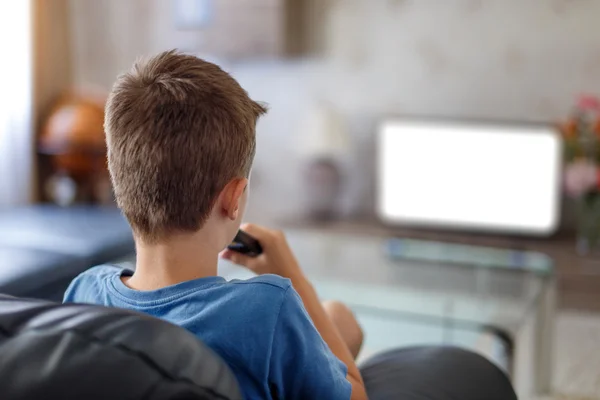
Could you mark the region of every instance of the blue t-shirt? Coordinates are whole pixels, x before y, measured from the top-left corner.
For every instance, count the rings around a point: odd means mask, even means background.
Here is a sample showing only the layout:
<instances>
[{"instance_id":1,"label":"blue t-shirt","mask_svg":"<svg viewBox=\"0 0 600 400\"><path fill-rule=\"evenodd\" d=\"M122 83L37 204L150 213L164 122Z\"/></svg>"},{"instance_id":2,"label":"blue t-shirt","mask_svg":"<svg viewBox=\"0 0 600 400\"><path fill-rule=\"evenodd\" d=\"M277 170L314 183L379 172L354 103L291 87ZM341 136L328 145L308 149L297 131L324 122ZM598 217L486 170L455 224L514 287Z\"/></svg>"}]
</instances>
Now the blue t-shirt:
<instances>
[{"instance_id":1,"label":"blue t-shirt","mask_svg":"<svg viewBox=\"0 0 600 400\"><path fill-rule=\"evenodd\" d=\"M127 287L119 278L123 275L132 275L132 271L114 266L103 265L93 268L79 275L70 285L65 294L64 302L88 303L123 308L142 312L168 321L191 331L225 360L236 376L246 399L307 399L348 400L351 394L351 386L346 378L347 368L330 350L316 329L304 307L302 301L288 279L273 275L264 275L247 280L235 280L229 281L217 276L202 278L151 291L138 291ZM277 397L272 395L273 390L277 392Z\"/></svg>"}]
</instances>

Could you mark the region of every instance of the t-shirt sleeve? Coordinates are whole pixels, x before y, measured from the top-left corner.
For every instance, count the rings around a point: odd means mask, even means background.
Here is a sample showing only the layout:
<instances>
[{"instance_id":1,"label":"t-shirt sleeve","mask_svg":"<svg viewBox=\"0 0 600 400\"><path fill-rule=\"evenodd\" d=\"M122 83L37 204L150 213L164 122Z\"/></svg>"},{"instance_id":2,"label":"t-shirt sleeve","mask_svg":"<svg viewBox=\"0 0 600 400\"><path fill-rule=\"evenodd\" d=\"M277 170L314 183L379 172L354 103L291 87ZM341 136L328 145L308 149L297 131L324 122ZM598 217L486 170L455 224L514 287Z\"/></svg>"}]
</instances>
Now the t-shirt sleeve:
<instances>
[{"instance_id":1,"label":"t-shirt sleeve","mask_svg":"<svg viewBox=\"0 0 600 400\"><path fill-rule=\"evenodd\" d=\"M86 285L86 281L85 277L82 273L74 279L69 285L64 294L63 299L63 303L69 303L82 302L80 296L81 298L80 292L85 292Z\"/></svg>"},{"instance_id":2,"label":"t-shirt sleeve","mask_svg":"<svg viewBox=\"0 0 600 400\"><path fill-rule=\"evenodd\" d=\"M313 399L346 400L350 399L351 393L351 383L346 379L347 367L331 351L317 330L304 307L301 299L296 291L291 286L286 292L280 311L275 329L271 352L269 374L269 381L272 390L278 391L276 398L287 399Z\"/></svg>"},{"instance_id":3,"label":"t-shirt sleeve","mask_svg":"<svg viewBox=\"0 0 600 400\"><path fill-rule=\"evenodd\" d=\"M98 304L98 294L102 292L103 282L108 277L120 272L122 268L110 265L101 265L89 269L83 272L72 281L67 288L63 297L63 303L77 303Z\"/></svg>"}]
</instances>

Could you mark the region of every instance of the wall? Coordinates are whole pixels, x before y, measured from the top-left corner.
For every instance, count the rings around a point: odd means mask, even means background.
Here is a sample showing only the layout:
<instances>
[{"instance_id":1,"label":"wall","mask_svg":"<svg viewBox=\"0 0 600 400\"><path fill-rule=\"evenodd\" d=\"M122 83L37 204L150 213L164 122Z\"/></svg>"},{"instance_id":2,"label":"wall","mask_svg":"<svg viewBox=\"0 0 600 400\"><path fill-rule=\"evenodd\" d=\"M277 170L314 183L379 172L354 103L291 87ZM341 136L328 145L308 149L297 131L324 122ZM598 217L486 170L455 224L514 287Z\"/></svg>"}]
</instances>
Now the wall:
<instances>
[{"instance_id":1,"label":"wall","mask_svg":"<svg viewBox=\"0 0 600 400\"><path fill-rule=\"evenodd\" d=\"M536 2L513 0L455 0L443 2L432 0L311 0L307 11L310 16L309 42L314 52L304 60L224 64L255 98L272 104L270 114L259 124L259 149L253 181L254 199L250 213L257 216L290 217L300 214L303 192L301 181L303 123L313 107L325 101L340 116L347 129L352 146L347 156L349 191L345 208L348 213L371 213L373 201L373 138L378 120L390 115L442 116L462 118L486 118L522 121L557 121L568 113L575 97L582 92L600 93L600 4L591 0L548 0ZM76 82L97 84L108 88L117 72L126 69L136 56L175 46L194 51L199 49L202 40L193 32L178 32L172 26L167 0L71 0Z\"/></svg>"},{"instance_id":2,"label":"wall","mask_svg":"<svg viewBox=\"0 0 600 400\"><path fill-rule=\"evenodd\" d=\"M404 0L400 1L359 1L337 2L331 13L331 23L328 38L332 61L347 73L353 86L348 92L358 93L369 89L369 100L356 96L348 96L346 108L363 109L366 105L373 114L382 112L527 120L553 120L564 115L576 95L584 90L600 91L600 26L596 23L600 10L600 3L586 0L549 0L534 2L524 2L516 0L458 0L441 2Z\"/></svg>"},{"instance_id":3,"label":"wall","mask_svg":"<svg viewBox=\"0 0 600 400\"><path fill-rule=\"evenodd\" d=\"M202 30L179 29L176 25L175 11L171 0L67 0L69 3L74 53L73 63L76 83L109 88L117 73L126 70L137 57L155 53L165 49L178 48L184 51L197 52L214 47L214 35L222 30L206 28ZM321 0L257 0L240 2L245 7L238 7L239 15L232 16L230 11L238 0L218 0L219 7L215 11L215 22L231 28L230 37L240 37L240 43L249 27L262 26L265 30L265 36L277 36L276 16L284 8L280 5L286 1L296 8L300 2L317 2ZM316 46L314 36L321 33L323 23L307 32L306 46ZM236 30L235 23L248 18L247 11L249 4L256 4L256 13L251 16L254 21L247 21ZM269 48L277 47L269 37L264 44ZM220 43L228 47L235 47L228 38ZM310 17L313 22L319 21L322 16L322 12L316 17ZM315 13L320 12L320 6L309 9ZM303 47L292 41L291 47ZM292 12L295 8L289 7Z\"/></svg>"},{"instance_id":4,"label":"wall","mask_svg":"<svg viewBox=\"0 0 600 400\"><path fill-rule=\"evenodd\" d=\"M74 79L77 85L95 85L108 89L117 74L127 69L137 56L154 52L168 45L162 42L161 35L164 19L160 19L161 7L164 1L144 0L70 0L70 11L72 32Z\"/></svg>"}]
</instances>

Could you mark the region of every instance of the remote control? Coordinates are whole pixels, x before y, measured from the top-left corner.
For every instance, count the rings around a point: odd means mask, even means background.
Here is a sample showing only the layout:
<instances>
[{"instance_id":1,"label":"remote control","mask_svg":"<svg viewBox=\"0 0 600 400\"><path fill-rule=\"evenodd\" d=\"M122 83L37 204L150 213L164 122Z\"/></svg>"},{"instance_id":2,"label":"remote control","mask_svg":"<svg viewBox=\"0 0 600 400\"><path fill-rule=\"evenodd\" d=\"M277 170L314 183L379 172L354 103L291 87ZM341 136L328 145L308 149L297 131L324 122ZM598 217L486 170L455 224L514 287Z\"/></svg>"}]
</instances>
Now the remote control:
<instances>
[{"instance_id":1,"label":"remote control","mask_svg":"<svg viewBox=\"0 0 600 400\"><path fill-rule=\"evenodd\" d=\"M260 244L257 240L247 233L240 229L233 240L233 242L228 246L228 250L229 249L251 257L256 257L262 253L262 248Z\"/></svg>"}]
</instances>

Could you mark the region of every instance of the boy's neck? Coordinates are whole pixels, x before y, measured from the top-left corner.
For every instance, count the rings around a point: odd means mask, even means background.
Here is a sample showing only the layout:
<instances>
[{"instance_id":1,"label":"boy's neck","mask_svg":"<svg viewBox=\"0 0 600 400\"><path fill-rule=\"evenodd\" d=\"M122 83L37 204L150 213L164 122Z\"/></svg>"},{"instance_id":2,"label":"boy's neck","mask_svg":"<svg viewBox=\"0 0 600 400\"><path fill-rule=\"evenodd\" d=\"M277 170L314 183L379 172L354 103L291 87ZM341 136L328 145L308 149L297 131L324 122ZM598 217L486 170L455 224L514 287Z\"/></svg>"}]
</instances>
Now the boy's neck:
<instances>
[{"instance_id":1,"label":"boy's neck","mask_svg":"<svg viewBox=\"0 0 600 400\"><path fill-rule=\"evenodd\" d=\"M136 270L131 278L122 278L123 282L130 288L138 290L154 290L190 280L217 275L218 254L219 250L217 246L209 240L200 240L199 235L182 235L165 242L157 244L136 243Z\"/></svg>"}]
</instances>

